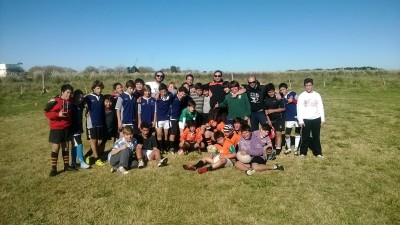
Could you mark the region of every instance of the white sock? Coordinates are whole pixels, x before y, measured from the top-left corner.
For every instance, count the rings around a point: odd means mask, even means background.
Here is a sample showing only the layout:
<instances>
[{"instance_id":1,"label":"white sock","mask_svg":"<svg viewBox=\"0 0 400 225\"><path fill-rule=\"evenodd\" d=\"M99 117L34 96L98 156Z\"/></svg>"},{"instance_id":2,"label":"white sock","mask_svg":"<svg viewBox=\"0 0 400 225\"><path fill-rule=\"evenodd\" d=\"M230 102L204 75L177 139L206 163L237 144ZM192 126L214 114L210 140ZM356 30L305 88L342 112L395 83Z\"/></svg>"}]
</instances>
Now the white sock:
<instances>
[{"instance_id":1,"label":"white sock","mask_svg":"<svg viewBox=\"0 0 400 225\"><path fill-rule=\"evenodd\" d=\"M301 136L296 134L295 137L295 149L297 150L299 146Z\"/></svg>"},{"instance_id":2,"label":"white sock","mask_svg":"<svg viewBox=\"0 0 400 225\"><path fill-rule=\"evenodd\" d=\"M287 149L287 150L291 150L291 138L289 137L290 138L285 138Z\"/></svg>"}]
</instances>

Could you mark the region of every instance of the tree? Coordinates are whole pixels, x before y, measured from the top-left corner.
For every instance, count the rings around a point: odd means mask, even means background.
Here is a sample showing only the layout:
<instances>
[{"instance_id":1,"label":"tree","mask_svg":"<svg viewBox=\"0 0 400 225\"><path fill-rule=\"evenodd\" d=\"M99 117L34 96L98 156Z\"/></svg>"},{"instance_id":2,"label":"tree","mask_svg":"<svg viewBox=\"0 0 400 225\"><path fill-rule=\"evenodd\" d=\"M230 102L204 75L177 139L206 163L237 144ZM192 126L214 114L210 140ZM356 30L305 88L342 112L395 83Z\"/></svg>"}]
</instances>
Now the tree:
<instances>
[{"instance_id":1,"label":"tree","mask_svg":"<svg viewBox=\"0 0 400 225\"><path fill-rule=\"evenodd\" d=\"M171 73L177 73L181 72L180 67L172 66L170 67Z\"/></svg>"}]
</instances>

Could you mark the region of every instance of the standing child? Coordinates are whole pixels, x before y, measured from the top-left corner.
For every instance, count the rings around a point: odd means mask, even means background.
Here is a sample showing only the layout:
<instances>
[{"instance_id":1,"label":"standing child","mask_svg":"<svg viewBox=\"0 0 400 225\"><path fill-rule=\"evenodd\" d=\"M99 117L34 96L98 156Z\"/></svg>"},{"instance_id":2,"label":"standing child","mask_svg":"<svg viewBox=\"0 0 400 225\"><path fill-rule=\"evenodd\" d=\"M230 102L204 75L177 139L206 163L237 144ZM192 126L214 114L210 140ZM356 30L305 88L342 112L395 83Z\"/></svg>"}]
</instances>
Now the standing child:
<instances>
[{"instance_id":1,"label":"standing child","mask_svg":"<svg viewBox=\"0 0 400 225\"><path fill-rule=\"evenodd\" d=\"M61 94L48 102L44 110L45 111L45 115L49 121L50 129L49 137L49 141L52 145L51 158L51 165L52 167L50 173L51 177L57 175L57 164L59 152L60 148L61 148L64 164L64 171L69 171L73 170L69 165L69 154L67 146L70 137L69 133L69 129L71 122L71 116L70 97L73 91L73 87L69 84L65 84L61 86Z\"/></svg>"},{"instance_id":2,"label":"standing child","mask_svg":"<svg viewBox=\"0 0 400 225\"><path fill-rule=\"evenodd\" d=\"M78 89L73 92L73 103L71 106L71 111L72 117L71 128L70 133L72 134L71 147L71 167L74 168L76 167L76 157L78 157L80 164L80 169L86 169L90 168L90 165L86 164L83 153L83 146L81 137L83 132L83 126L82 119L84 106L83 103L83 99L84 93Z\"/></svg>"},{"instance_id":3,"label":"standing child","mask_svg":"<svg viewBox=\"0 0 400 225\"><path fill-rule=\"evenodd\" d=\"M210 94L209 88L209 84L205 84L204 86L203 84L203 93L204 99L202 112L203 122L202 120L201 130L203 134L204 134L206 127L206 125L209 121L209 113L211 108L210 107L210 97L209 92Z\"/></svg>"},{"instance_id":4,"label":"standing child","mask_svg":"<svg viewBox=\"0 0 400 225\"><path fill-rule=\"evenodd\" d=\"M281 83L279 86L279 90L283 100L285 104L285 108L286 108L284 115L285 121L285 133L286 151L283 153L287 154L291 153L291 144L292 144L290 135L293 127L295 128L295 136L294 155L298 155L298 149L300 141L300 131L301 129L298 122L297 117L297 99L298 97L295 91L287 91L288 87L286 83Z\"/></svg>"},{"instance_id":5,"label":"standing child","mask_svg":"<svg viewBox=\"0 0 400 225\"><path fill-rule=\"evenodd\" d=\"M115 138L119 136L118 134L117 119L115 109L113 103L113 98L112 96L107 94L108 95L104 95L104 102L105 120L105 124L104 135L102 143L103 149L105 146L107 141Z\"/></svg>"},{"instance_id":6,"label":"standing child","mask_svg":"<svg viewBox=\"0 0 400 225\"><path fill-rule=\"evenodd\" d=\"M117 101L116 107L116 111L118 123L118 128L121 129L126 126L130 126L133 128L135 117L135 104L137 104L136 99L132 94L134 90L135 86L135 84L133 80L129 80L127 81L126 82L126 88L125 92L120 94Z\"/></svg>"},{"instance_id":7,"label":"standing child","mask_svg":"<svg viewBox=\"0 0 400 225\"><path fill-rule=\"evenodd\" d=\"M113 84L113 93L111 94L114 100L113 103L114 101L114 105L115 104L119 96L119 95L123 93L123 87L121 83L117 82Z\"/></svg>"},{"instance_id":8,"label":"standing child","mask_svg":"<svg viewBox=\"0 0 400 225\"><path fill-rule=\"evenodd\" d=\"M173 99L171 105L170 121L171 127L171 132L169 137L169 141L167 144L167 148L171 153L175 153L175 139L178 134L179 130L179 128L183 128L184 127L180 127L179 123L180 117L181 114L185 103L185 98L188 92L185 87L180 87L176 95Z\"/></svg>"},{"instance_id":9,"label":"standing child","mask_svg":"<svg viewBox=\"0 0 400 225\"><path fill-rule=\"evenodd\" d=\"M300 94L298 100L297 109L299 125L302 127L302 131L301 138L302 138L300 150L301 157L305 157L311 142L310 133L312 133L312 138L313 144L316 148L312 152L319 158L323 158L321 145L320 140L320 133L321 127L325 122L324 106L320 94L314 91L313 83L313 79L309 78L305 78L304 83L305 91Z\"/></svg>"},{"instance_id":10,"label":"standing child","mask_svg":"<svg viewBox=\"0 0 400 225\"><path fill-rule=\"evenodd\" d=\"M171 104L174 98L173 94L167 91L167 86L163 83L162 82L159 86L159 97L157 101L156 99L156 113L157 111L156 118L156 131L158 146L158 147L162 152L165 148L165 143L168 139L168 131L170 127L170 116ZM163 137L163 133L164 135L164 140Z\"/></svg>"},{"instance_id":11,"label":"standing child","mask_svg":"<svg viewBox=\"0 0 400 225\"><path fill-rule=\"evenodd\" d=\"M145 85L143 88L144 94L139 104L138 105L138 120L139 128L140 130L140 125L145 122L145 123L149 124L152 129L156 128L155 127L156 121L156 100L152 97L151 96L151 89L149 85Z\"/></svg>"},{"instance_id":12,"label":"standing child","mask_svg":"<svg viewBox=\"0 0 400 225\"><path fill-rule=\"evenodd\" d=\"M283 132L285 128L285 124L284 115L285 107L284 103L282 99L278 99L275 92L275 88L274 84L270 83L266 85L267 96L265 100L265 112L267 120L267 122L270 126L274 128L276 134L275 138L275 142L276 154L279 155L281 151L282 141L282 132Z\"/></svg>"},{"instance_id":13,"label":"standing child","mask_svg":"<svg viewBox=\"0 0 400 225\"><path fill-rule=\"evenodd\" d=\"M144 122L140 124L140 128L141 134L137 136L138 142L137 148L136 151L136 155L139 161L139 168L143 168L144 166L144 160L146 161L155 160L158 162L157 167L167 166L168 159L167 158L163 158L161 157L161 153L157 146L157 142L156 139L151 133L150 125L148 123Z\"/></svg>"},{"instance_id":14,"label":"standing child","mask_svg":"<svg viewBox=\"0 0 400 225\"><path fill-rule=\"evenodd\" d=\"M196 126L201 126L204 120L205 120L202 114L203 114L204 103L203 86L201 83L197 83L194 85L194 89L195 91L190 93L190 97L196 104L195 110L196 110L198 114L196 118Z\"/></svg>"},{"instance_id":15,"label":"standing child","mask_svg":"<svg viewBox=\"0 0 400 225\"><path fill-rule=\"evenodd\" d=\"M102 146L101 144L103 139L104 127L104 120L105 122L104 113L104 99L101 93L104 88L104 86L102 82L96 79L91 86L92 92L84 97L84 102L86 106L88 114L87 115L87 121L88 135L87 135L90 140L90 144L93 156L86 158L86 163L90 165L91 158L94 158L95 164L98 166L105 166L104 162L100 158L103 152Z\"/></svg>"},{"instance_id":16,"label":"standing child","mask_svg":"<svg viewBox=\"0 0 400 225\"><path fill-rule=\"evenodd\" d=\"M127 126L122 128L122 138L116 141L115 145L111 151L108 156L108 159L110 163L111 168L111 172L117 171L115 172L125 175L129 173L126 169L130 168L132 164L133 158L133 153L136 149L137 141L133 136L133 130L131 126Z\"/></svg>"},{"instance_id":17,"label":"standing child","mask_svg":"<svg viewBox=\"0 0 400 225\"><path fill-rule=\"evenodd\" d=\"M201 132L199 128L196 128L196 124L195 121L189 121L188 124L187 128L185 128L180 137L180 141L178 154L188 154L188 152L193 150L197 151L201 148L205 148L205 144L201 141L203 140Z\"/></svg>"},{"instance_id":18,"label":"standing child","mask_svg":"<svg viewBox=\"0 0 400 225\"><path fill-rule=\"evenodd\" d=\"M198 169L198 173L201 174L220 168L233 166L236 155L236 151L234 145L230 141L226 139L224 135L221 131L217 131L214 135L215 140L217 141L215 154L211 154L210 156L204 158L199 161L194 165L183 165L184 170L192 170L194 171ZM210 166L204 167L207 163L211 164Z\"/></svg>"}]
</instances>

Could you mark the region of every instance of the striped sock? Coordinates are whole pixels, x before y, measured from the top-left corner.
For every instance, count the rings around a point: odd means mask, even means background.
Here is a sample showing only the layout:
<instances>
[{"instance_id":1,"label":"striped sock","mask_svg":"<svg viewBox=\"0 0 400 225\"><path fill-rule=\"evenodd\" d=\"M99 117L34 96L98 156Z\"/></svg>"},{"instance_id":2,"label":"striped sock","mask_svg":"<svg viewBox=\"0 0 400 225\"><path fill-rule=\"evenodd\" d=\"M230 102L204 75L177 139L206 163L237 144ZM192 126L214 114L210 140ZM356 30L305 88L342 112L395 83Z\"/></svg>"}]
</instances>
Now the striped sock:
<instances>
[{"instance_id":1,"label":"striped sock","mask_svg":"<svg viewBox=\"0 0 400 225\"><path fill-rule=\"evenodd\" d=\"M57 169L58 153L59 152L53 152L52 150L51 155L51 165L53 170L56 170Z\"/></svg>"},{"instance_id":2,"label":"striped sock","mask_svg":"<svg viewBox=\"0 0 400 225\"><path fill-rule=\"evenodd\" d=\"M64 164L64 166L69 166L69 152L67 151L62 151L63 160Z\"/></svg>"}]
</instances>

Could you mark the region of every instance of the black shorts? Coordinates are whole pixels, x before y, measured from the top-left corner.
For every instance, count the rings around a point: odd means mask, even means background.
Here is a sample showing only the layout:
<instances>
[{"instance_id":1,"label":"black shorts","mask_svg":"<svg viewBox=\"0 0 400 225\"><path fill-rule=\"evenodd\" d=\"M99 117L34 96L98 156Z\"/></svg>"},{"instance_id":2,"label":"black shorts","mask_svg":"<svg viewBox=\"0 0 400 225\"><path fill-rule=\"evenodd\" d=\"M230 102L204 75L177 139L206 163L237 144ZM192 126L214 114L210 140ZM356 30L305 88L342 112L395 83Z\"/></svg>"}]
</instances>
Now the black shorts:
<instances>
[{"instance_id":1,"label":"black shorts","mask_svg":"<svg viewBox=\"0 0 400 225\"><path fill-rule=\"evenodd\" d=\"M203 113L201 114L202 116L202 124L200 125L206 125L209 121L209 114L207 113Z\"/></svg>"},{"instance_id":2,"label":"black shorts","mask_svg":"<svg viewBox=\"0 0 400 225\"><path fill-rule=\"evenodd\" d=\"M172 135L178 135L179 131L179 121L177 120L170 120L171 134Z\"/></svg>"},{"instance_id":3,"label":"black shorts","mask_svg":"<svg viewBox=\"0 0 400 225\"><path fill-rule=\"evenodd\" d=\"M266 164L266 161L263 157L259 156L255 156L251 159L250 164L254 163L261 164Z\"/></svg>"},{"instance_id":4,"label":"black shorts","mask_svg":"<svg viewBox=\"0 0 400 225\"><path fill-rule=\"evenodd\" d=\"M274 126L275 131L284 131L285 129L285 122L284 118L277 118L271 121L272 123L273 128Z\"/></svg>"},{"instance_id":5,"label":"black shorts","mask_svg":"<svg viewBox=\"0 0 400 225\"><path fill-rule=\"evenodd\" d=\"M93 127L89 129L88 130L88 135L87 135L89 139L92 139L103 140L104 134L104 128L102 127Z\"/></svg>"},{"instance_id":6,"label":"black shorts","mask_svg":"<svg viewBox=\"0 0 400 225\"><path fill-rule=\"evenodd\" d=\"M79 135L73 135L72 138L72 145L75 147L82 144L82 141L80 133Z\"/></svg>"},{"instance_id":7,"label":"black shorts","mask_svg":"<svg viewBox=\"0 0 400 225\"><path fill-rule=\"evenodd\" d=\"M49 142L51 143L58 144L68 142L70 139L69 129L67 128L63 129L50 129L49 138Z\"/></svg>"}]
</instances>

